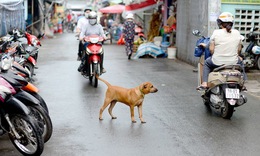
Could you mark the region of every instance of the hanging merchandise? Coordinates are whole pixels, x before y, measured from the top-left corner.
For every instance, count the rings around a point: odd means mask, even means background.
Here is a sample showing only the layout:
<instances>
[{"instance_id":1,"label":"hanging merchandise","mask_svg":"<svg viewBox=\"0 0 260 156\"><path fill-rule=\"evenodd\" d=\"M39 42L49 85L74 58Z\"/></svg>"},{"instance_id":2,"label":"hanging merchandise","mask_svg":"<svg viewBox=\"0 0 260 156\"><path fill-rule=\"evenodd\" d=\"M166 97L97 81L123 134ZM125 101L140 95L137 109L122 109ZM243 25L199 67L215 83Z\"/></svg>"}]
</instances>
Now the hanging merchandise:
<instances>
[{"instance_id":1,"label":"hanging merchandise","mask_svg":"<svg viewBox=\"0 0 260 156\"><path fill-rule=\"evenodd\" d=\"M161 14L158 12L157 12L153 14L150 22L150 28L147 36L147 40L151 42L152 42L155 36L159 36L160 29L161 23Z\"/></svg>"}]
</instances>

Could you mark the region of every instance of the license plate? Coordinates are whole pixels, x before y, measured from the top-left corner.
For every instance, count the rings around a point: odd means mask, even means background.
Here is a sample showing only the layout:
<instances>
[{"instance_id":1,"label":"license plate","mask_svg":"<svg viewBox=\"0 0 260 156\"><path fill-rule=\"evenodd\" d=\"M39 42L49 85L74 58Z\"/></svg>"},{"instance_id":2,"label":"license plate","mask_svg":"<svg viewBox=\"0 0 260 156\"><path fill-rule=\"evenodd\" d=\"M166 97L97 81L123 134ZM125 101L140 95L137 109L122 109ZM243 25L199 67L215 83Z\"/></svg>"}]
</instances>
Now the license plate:
<instances>
[{"instance_id":1,"label":"license plate","mask_svg":"<svg viewBox=\"0 0 260 156\"><path fill-rule=\"evenodd\" d=\"M225 95L226 93L226 98L239 99L240 96L239 89L236 89L226 88L226 92Z\"/></svg>"}]
</instances>

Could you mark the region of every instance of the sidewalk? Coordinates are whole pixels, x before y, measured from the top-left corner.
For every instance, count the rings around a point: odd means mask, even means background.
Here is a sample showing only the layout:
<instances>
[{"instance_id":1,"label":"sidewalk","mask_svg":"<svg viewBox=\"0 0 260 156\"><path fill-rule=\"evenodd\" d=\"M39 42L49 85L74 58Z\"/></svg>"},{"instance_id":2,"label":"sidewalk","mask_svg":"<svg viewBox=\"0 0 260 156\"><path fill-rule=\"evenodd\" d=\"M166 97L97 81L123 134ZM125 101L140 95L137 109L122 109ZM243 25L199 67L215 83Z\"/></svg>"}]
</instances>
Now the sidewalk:
<instances>
[{"instance_id":1,"label":"sidewalk","mask_svg":"<svg viewBox=\"0 0 260 156\"><path fill-rule=\"evenodd\" d=\"M247 72L248 80L245 84L248 90L248 94L249 93L255 96L260 97L260 70L249 70L251 71Z\"/></svg>"}]
</instances>

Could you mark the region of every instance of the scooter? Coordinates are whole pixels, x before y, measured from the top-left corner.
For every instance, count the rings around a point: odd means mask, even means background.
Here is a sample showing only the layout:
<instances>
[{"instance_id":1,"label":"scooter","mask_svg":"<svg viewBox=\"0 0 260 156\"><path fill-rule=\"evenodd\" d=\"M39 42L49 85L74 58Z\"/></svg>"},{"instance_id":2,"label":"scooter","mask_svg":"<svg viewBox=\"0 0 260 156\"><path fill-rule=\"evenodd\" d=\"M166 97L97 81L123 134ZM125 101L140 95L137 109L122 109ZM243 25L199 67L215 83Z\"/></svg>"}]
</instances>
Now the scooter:
<instances>
[{"instance_id":1,"label":"scooter","mask_svg":"<svg viewBox=\"0 0 260 156\"><path fill-rule=\"evenodd\" d=\"M205 90L200 90L201 96L203 100L203 102L208 109L222 116L222 118L226 119L230 119L232 117L234 110L235 107L239 107L247 102L247 98L246 96L242 94L244 85L244 81L242 71L243 73L243 68L239 65L224 65L215 69L209 74L208 81L208 88ZM200 61L198 64L198 84L199 86L202 82L202 76L204 64L205 59L203 58L205 55L206 50L203 50L201 55L194 55L198 57L200 56ZM193 34L199 33L199 31L194 31ZM209 47L207 46L202 47L207 49ZM198 50L195 47L195 52ZM198 45L198 40L197 43Z\"/></svg>"},{"instance_id":2,"label":"scooter","mask_svg":"<svg viewBox=\"0 0 260 156\"><path fill-rule=\"evenodd\" d=\"M85 78L89 78L91 85L93 82L93 86L96 88L98 85L98 80L96 76L100 76L102 73L101 68L102 60L101 58L104 52L103 49L102 45L102 41L104 41L104 38L97 35L89 35L91 36L86 36L84 39L84 41L88 42L88 44L85 50L85 57L83 58L88 58L88 60L84 60L84 67L82 72L81 73Z\"/></svg>"},{"instance_id":3,"label":"scooter","mask_svg":"<svg viewBox=\"0 0 260 156\"><path fill-rule=\"evenodd\" d=\"M39 89L31 83L29 81L27 77L27 71L17 63L13 62L11 57L6 54L4 54L1 59L1 71L0 76L1 76L6 79L9 83L13 84L14 87L15 83L11 83L11 81L8 79L16 79L14 80L19 82L18 88L19 87L33 96L40 101L40 105L44 108L47 113L49 113L48 107L46 103L43 98L39 95Z\"/></svg>"},{"instance_id":4,"label":"scooter","mask_svg":"<svg viewBox=\"0 0 260 156\"><path fill-rule=\"evenodd\" d=\"M105 35L108 41L109 39L110 43L111 45L112 43L112 36L109 29L104 27L103 26L103 30ZM104 41L103 39L102 44L104 44L105 40Z\"/></svg>"},{"instance_id":5,"label":"scooter","mask_svg":"<svg viewBox=\"0 0 260 156\"><path fill-rule=\"evenodd\" d=\"M44 142L42 137L42 133L39 129L38 125L35 121L30 115L30 111L23 103L13 96L12 97L12 93L14 93L14 90L10 89L6 86L0 85L0 134L2 135L6 133L8 133L10 139L12 143L19 152L24 155L30 156L41 155L44 149Z\"/></svg>"},{"instance_id":6,"label":"scooter","mask_svg":"<svg viewBox=\"0 0 260 156\"><path fill-rule=\"evenodd\" d=\"M138 24L135 28L135 35L136 35L140 38L142 42L145 42L146 40L146 38L143 31L143 27L139 25Z\"/></svg>"},{"instance_id":7,"label":"scooter","mask_svg":"<svg viewBox=\"0 0 260 156\"><path fill-rule=\"evenodd\" d=\"M12 56L16 62L17 62L22 66L28 71L30 72L30 79L33 77L34 73L34 69L36 64L36 60L31 56L27 53L25 52L24 48L20 42L18 40L17 42L17 37L14 37L17 35L12 35L14 36L5 36L3 40L4 40L4 42L1 47L0 49L1 53L10 53L10 56Z\"/></svg>"},{"instance_id":8,"label":"scooter","mask_svg":"<svg viewBox=\"0 0 260 156\"><path fill-rule=\"evenodd\" d=\"M26 88L23 86L25 86L26 80L11 72L7 72L10 70L5 70L5 72L1 72L0 75L0 84L5 86L12 90L12 95L16 98L22 102L28 107L31 112L31 114L35 120L37 124L38 124L45 142L47 142L50 138L52 134L53 129L52 124L52 122L49 115L41 105L40 101L35 97L29 93L23 90L22 88ZM5 59L9 59L7 58L5 57Z\"/></svg>"},{"instance_id":9,"label":"scooter","mask_svg":"<svg viewBox=\"0 0 260 156\"><path fill-rule=\"evenodd\" d=\"M245 52L242 53L242 56L246 71L247 70L257 67L260 71L260 46L257 45L256 33L254 32L259 29L254 27L253 27L249 30L251 31L247 34L246 35L246 41L250 43L249 44L246 49Z\"/></svg>"},{"instance_id":10,"label":"scooter","mask_svg":"<svg viewBox=\"0 0 260 156\"><path fill-rule=\"evenodd\" d=\"M41 46L41 43L39 39L35 36L27 32L24 32L24 34L27 40L27 44L23 44L23 46L26 52L29 53L30 57L31 55L37 62L39 50L39 46ZM40 36L41 38L44 34Z\"/></svg>"},{"instance_id":11,"label":"scooter","mask_svg":"<svg viewBox=\"0 0 260 156\"><path fill-rule=\"evenodd\" d=\"M37 61L38 57L39 50L39 46L41 46L41 43L39 39L35 36L31 34L26 31L23 32L18 30L19 29L14 29L8 33L9 35L13 36L13 41L17 41L21 43L23 53L27 53ZM40 38L44 36L44 34L43 34L39 36Z\"/></svg>"}]
</instances>

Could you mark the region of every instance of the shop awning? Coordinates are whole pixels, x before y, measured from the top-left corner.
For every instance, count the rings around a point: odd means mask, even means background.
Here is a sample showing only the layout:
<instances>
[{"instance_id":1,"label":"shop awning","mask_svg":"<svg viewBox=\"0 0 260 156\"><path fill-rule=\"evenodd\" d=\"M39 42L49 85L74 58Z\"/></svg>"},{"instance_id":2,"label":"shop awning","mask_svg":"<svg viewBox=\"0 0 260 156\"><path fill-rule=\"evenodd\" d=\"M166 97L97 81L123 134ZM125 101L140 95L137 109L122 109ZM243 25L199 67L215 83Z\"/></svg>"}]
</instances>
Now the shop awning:
<instances>
[{"instance_id":1,"label":"shop awning","mask_svg":"<svg viewBox=\"0 0 260 156\"><path fill-rule=\"evenodd\" d=\"M125 10L125 6L123 5L111 5L113 6L109 6L104 8L99 9L100 12L105 13L121 13Z\"/></svg>"},{"instance_id":2,"label":"shop awning","mask_svg":"<svg viewBox=\"0 0 260 156\"><path fill-rule=\"evenodd\" d=\"M139 2L141 1L136 2L126 5L125 6L125 12L128 13L134 13L141 12L155 8L162 4L163 4L163 0L142 0L144 1Z\"/></svg>"}]
</instances>

